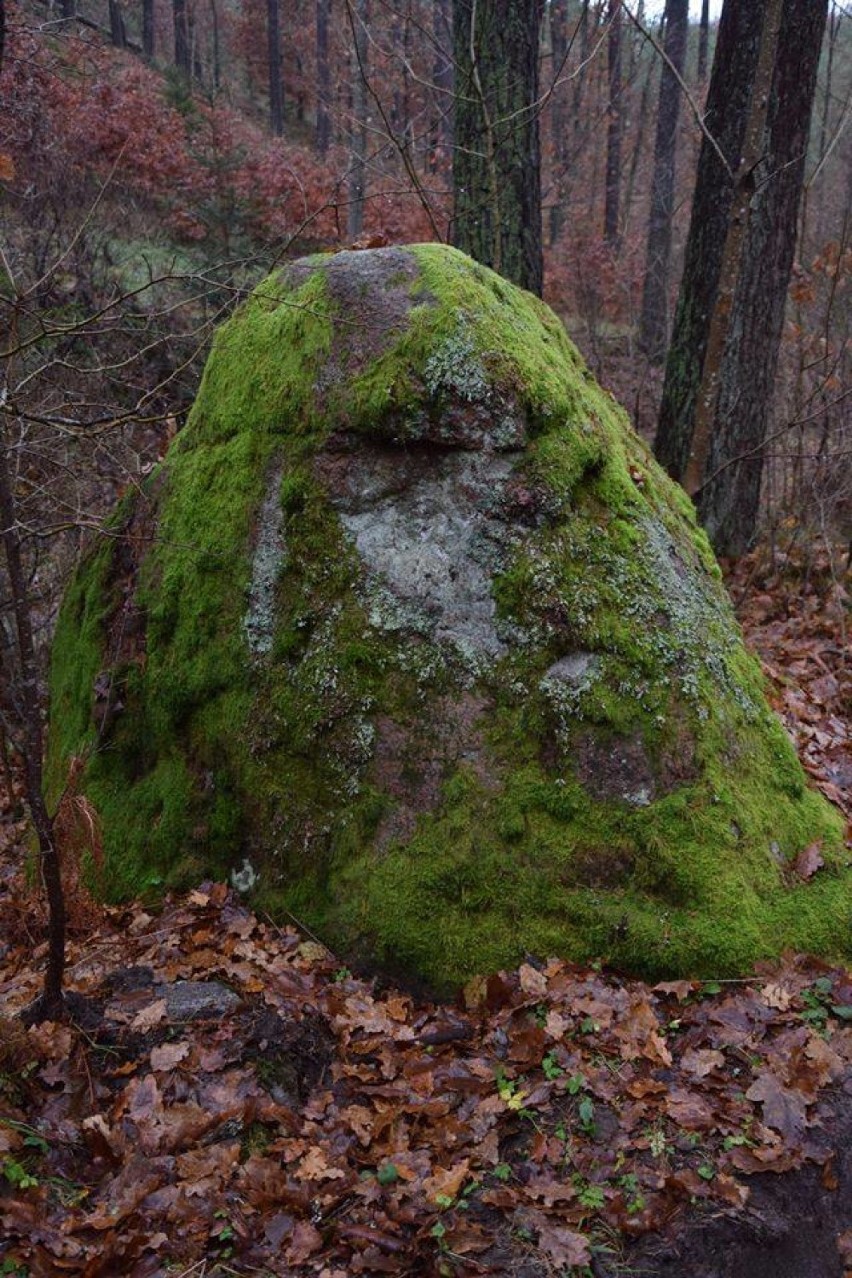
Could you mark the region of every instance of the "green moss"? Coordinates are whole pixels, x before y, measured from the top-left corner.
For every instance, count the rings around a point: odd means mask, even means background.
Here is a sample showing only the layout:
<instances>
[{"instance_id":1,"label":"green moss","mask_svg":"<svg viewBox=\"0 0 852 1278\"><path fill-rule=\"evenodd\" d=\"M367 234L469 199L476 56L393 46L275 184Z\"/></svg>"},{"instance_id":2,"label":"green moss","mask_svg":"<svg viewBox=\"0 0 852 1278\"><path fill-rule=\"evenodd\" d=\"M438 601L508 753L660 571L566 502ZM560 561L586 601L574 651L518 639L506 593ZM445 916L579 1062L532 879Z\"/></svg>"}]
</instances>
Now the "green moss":
<instances>
[{"instance_id":1,"label":"green moss","mask_svg":"<svg viewBox=\"0 0 852 1278\"><path fill-rule=\"evenodd\" d=\"M590 379L556 318L540 303L443 245L392 251L394 302L374 332L362 320L376 300L358 284L364 255L309 259L264 283L218 335L189 423L148 488L118 513L114 530L86 557L62 607L53 658L49 776L58 795L72 755L89 757L83 787L103 817L111 892L119 896L227 873L247 858L259 876L256 899L274 913L295 914L337 948L446 985L533 953L602 958L643 974L731 975L792 945L834 956L848 951L852 892L837 815L808 787L782 728L765 707L759 667L745 652L708 545L687 499L655 465L616 404ZM487 433L487 450L514 458L513 481L533 515L489 550L499 649L472 660L366 569L329 493L329 472L346 481L353 432L440 466L451 444L448 422ZM258 547L263 547L263 607L269 643L249 646ZM789 870L797 852L820 838L826 867L805 884ZM98 729L94 693L105 677L114 695ZM128 599L145 622L141 640L127 639Z\"/></svg>"}]
</instances>

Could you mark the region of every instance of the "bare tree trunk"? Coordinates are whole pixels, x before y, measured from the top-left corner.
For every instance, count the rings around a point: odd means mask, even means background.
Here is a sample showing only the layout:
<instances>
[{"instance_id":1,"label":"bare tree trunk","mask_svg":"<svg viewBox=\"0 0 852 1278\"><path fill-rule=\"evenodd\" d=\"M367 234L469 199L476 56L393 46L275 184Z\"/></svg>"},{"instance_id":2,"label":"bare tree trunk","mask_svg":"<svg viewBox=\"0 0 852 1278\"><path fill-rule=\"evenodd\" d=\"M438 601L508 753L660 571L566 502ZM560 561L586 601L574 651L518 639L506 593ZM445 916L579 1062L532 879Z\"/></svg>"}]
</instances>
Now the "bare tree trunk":
<instances>
[{"instance_id":1,"label":"bare tree trunk","mask_svg":"<svg viewBox=\"0 0 852 1278\"><path fill-rule=\"evenodd\" d=\"M2 536L11 595L20 668L20 698L26 795L38 841L40 869L46 892L49 913L47 961L42 995L30 1013L31 1020L60 1019L64 1013L63 981L65 965L66 912L58 855L51 821L43 794L43 740L37 666L34 647L29 596L22 558L8 445L3 441L0 445L0 519L2 523Z\"/></svg>"},{"instance_id":2,"label":"bare tree trunk","mask_svg":"<svg viewBox=\"0 0 852 1278\"><path fill-rule=\"evenodd\" d=\"M268 81L270 117L270 129L274 136L282 136L284 131L284 107L281 65L280 30L280 17L279 0L267 0L267 29Z\"/></svg>"},{"instance_id":3,"label":"bare tree trunk","mask_svg":"<svg viewBox=\"0 0 852 1278\"><path fill-rule=\"evenodd\" d=\"M350 15L353 22L355 61L353 69L351 151L347 219L347 232L350 239L356 239L363 231L366 171L367 137L367 105L368 43L367 38L368 0L354 0L354 13L350 9Z\"/></svg>"},{"instance_id":4,"label":"bare tree trunk","mask_svg":"<svg viewBox=\"0 0 852 1278\"><path fill-rule=\"evenodd\" d=\"M434 119L431 141L430 168L435 172L442 152L448 153L452 142L453 124L453 97L454 71L452 53L452 18L450 0L432 0L434 44L433 77Z\"/></svg>"},{"instance_id":5,"label":"bare tree trunk","mask_svg":"<svg viewBox=\"0 0 852 1278\"><path fill-rule=\"evenodd\" d=\"M686 473L687 490L698 492L699 513L719 555L739 555L751 546L759 517L764 442L770 414L790 275L793 261L814 94L829 0L783 0L761 133L752 152L756 160L735 289L730 291L731 311L725 321L728 289L724 266L717 307L722 310L726 333L721 357L716 367L709 348L697 402L696 433L711 443L702 471L695 465ZM774 0L766 0L766 23L774 22ZM737 191L748 177L741 167ZM763 74L759 65L755 87L757 93ZM747 138L744 158L752 153L751 140Z\"/></svg>"},{"instance_id":6,"label":"bare tree trunk","mask_svg":"<svg viewBox=\"0 0 852 1278\"><path fill-rule=\"evenodd\" d=\"M708 98L707 125L726 159L726 166L706 138L702 146L683 278L667 368L656 446L659 458L698 500L699 512L719 554L740 554L751 542L758 518L763 443L771 400L795 237L816 75L828 0L725 0Z\"/></svg>"},{"instance_id":7,"label":"bare tree trunk","mask_svg":"<svg viewBox=\"0 0 852 1278\"><path fill-rule=\"evenodd\" d=\"M174 58L175 66L189 79L191 75L191 54L189 24L187 5L187 0L172 0L173 8L174 48Z\"/></svg>"},{"instance_id":8,"label":"bare tree trunk","mask_svg":"<svg viewBox=\"0 0 852 1278\"><path fill-rule=\"evenodd\" d=\"M216 0L210 0L210 8L212 32L212 76L213 86L216 91L220 90L222 73L221 60L221 40L219 14Z\"/></svg>"},{"instance_id":9,"label":"bare tree trunk","mask_svg":"<svg viewBox=\"0 0 852 1278\"><path fill-rule=\"evenodd\" d=\"M652 84L654 68L653 60L649 58L638 107L636 128L626 183L623 189L620 218L622 230L628 225L633 202L637 175L644 148L644 142L650 110ZM663 24L661 19L660 26L660 35L662 35Z\"/></svg>"},{"instance_id":10,"label":"bare tree trunk","mask_svg":"<svg viewBox=\"0 0 852 1278\"><path fill-rule=\"evenodd\" d=\"M608 101L608 117L605 192L604 238L607 243L617 248L620 235L621 147L622 139L622 109L621 42L622 20L621 0L609 0L607 18L609 25L607 49Z\"/></svg>"},{"instance_id":11,"label":"bare tree trunk","mask_svg":"<svg viewBox=\"0 0 852 1278\"><path fill-rule=\"evenodd\" d=\"M457 72L453 169L454 204L453 243L479 261L490 266L514 282L540 295L543 283L543 268L538 111L540 0L495 0L482 6L474 0L454 0L454 54Z\"/></svg>"},{"instance_id":12,"label":"bare tree trunk","mask_svg":"<svg viewBox=\"0 0 852 1278\"><path fill-rule=\"evenodd\" d=\"M155 19L154 0L143 0L142 13L142 36L143 54L149 60L153 60L155 52Z\"/></svg>"},{"instance_id":13,"label":"bare tree trunk","mask_svg":"<svg viewBox=\"0 0 852 1278\"><path fill-rule=\"evenodd\" d=\"M706 79L707 71L709 36L709 0L702 0L699 28L698 43L697 76L699 83L703 85Z\"/></svg>"},{"instance_id":14,"label":"bare tree trunk","mask_svg":"<svg viewBox=\"0 0 852 1278\"><path fill-rule=\"evenodd\" d=\"M317 95L316 118L316 146L320 155L325 155L330 144L331 138L330 98L331 78L329 54L329 26L331 11L331 0L316 0L316 85Z\"/></svg>"},{"instance_id":15,"label":"bare tree trunk","mask_svg":"<svg viewBox=\"0 0 852 1278\"><path fill-rule=\"evenodd\" d=\"M668 278L670 261L675 187L676 142L681 90L676 73L682 74L685 63L688 22L688 0L666 0L664 50L670 64L664 63L661 73L649 225L640 332L640 346L654 363L661 362L665 356L668 334Z\"/></svg>"},{"instance_id":16,"label":"bare tree trunk","mask_svg":"<svg viewBox=\"0 0 852 1278\"><path fill-rule=\"evenodd\" d=\"M119 0L109 0L108 10L109 14L111 44L118 48L125 48L127 43L125 24Z\"/></svg>"}]
</instances>

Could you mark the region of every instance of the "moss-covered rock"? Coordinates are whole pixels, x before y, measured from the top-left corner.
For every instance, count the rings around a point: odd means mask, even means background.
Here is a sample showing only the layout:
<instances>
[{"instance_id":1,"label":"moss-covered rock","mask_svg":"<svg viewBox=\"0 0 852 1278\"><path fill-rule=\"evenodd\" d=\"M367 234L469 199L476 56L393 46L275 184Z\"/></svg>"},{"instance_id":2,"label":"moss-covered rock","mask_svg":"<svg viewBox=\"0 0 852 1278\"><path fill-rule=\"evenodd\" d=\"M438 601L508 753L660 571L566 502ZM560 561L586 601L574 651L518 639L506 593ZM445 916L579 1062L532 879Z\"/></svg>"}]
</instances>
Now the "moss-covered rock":
<instances>
[{"instance_id":1,"label":"moss-covered rock","mask_svg":"<svg viewBox=\"0 0 852 1278\"><path fill-rule=\"evenodd\" d=\"M450 248L432 245L304 259L267 280L218 334L190 421L145 489L131 496L81 566L64 602L53 652L50 774L58 792L73 756L86 756L84 788L103 818L111 891L117 897L228 873L277 917L296 916L340 951L446 984L534 953L604 958L643 974L733 974L788 947L848 954L852 889L837 816L808 786L788 740L765 703L758 665L746 654L713 558L686 498L657 468L616 404L595 383L547 307ZM806 882L794 872L797 853L819 839L825 866Z\"/></svg>"}]
</instances>

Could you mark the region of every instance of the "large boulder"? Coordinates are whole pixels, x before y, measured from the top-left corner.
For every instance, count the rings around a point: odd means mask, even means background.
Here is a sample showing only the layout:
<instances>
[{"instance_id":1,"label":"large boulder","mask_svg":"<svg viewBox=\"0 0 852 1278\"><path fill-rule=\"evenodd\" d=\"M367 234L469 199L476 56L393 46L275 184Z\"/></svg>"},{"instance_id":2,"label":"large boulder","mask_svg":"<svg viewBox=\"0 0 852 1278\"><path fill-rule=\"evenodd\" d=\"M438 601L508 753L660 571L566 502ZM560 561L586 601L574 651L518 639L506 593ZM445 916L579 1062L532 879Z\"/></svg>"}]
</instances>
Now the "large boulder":
<instances>
[{"instance_id":1,"label":"large boulder","mask_svg":"<svg viewBox=\"0 0 852 1278\"><path fill-rule=\"evenodd\" d=\"M852 889L837 815L809 788L783 729L766 705L758 666L745 650L712 555L687 499L660 471L612 398L596 385L556 318L542 303L444 245L315 256L286 266L262 285L217 336L190 421L150 480L125 500L109 533L92 546L67 594L55 636L49 770L58 792L71 766L103 822L109 891L117 897L228 874L274 917L300 920L342 954L445 985L532 954L605 959L642 974L734 974L791 946L831 955L848 952Z\"/></svg>"}]
</instances>

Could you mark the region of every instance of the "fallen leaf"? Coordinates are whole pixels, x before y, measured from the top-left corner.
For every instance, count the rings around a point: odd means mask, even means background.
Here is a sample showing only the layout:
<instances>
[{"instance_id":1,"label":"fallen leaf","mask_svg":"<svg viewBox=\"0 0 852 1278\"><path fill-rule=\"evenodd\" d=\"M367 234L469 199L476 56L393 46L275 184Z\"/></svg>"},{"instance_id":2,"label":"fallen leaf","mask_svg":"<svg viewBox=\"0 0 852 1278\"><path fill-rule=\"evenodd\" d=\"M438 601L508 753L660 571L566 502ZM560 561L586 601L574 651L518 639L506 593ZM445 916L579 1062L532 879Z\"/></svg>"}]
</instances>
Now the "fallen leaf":
<instances>
[{"instance_id":1,"label":"fallen leaf","mask_svg":"<svg viewBox=\"0 0 852 1278\"><path fill-rule=\"evenodd\" d=\"M141 1010L131 1022L131 1028L143 1032L154 1027L159 1024L167 1017L167 1004L165 999L157 999Z\"/></svg>"},{"instance_id":2,"label":"fallen leaf","mask_svg":"<svg viewBox=\"0 0 852 1278\"><path fill-rule=\"evenodd\" d=\"M455 1199L468 1175L470 1164L470 1159L465 1159L447 1169L440 1169L423 1182L423 1190L428 1200L434 1204L441 1198Z\"/></svg>"},{"instance_id":3,"label":"fallen leaf","mask_svg":"<svg viewBox=\"0 0 852 1278\"><path fill-rule=\"evenodd\" d=\"M150 1055L150 1062L153 1072L165 1072L172 1069L189 1055L191 1048L190 1044L185 1041L166 1043L152 1049Z\"/></svg>"},{"instance_id":4,"label":"fallen leaf","mask_svg":"<svg viewBox=\"0 0 852 1278\"><path fill-rule=\"evenodd\" d=\"M700 1096L681 1088L673 1088L665 1100L665 1108L670 1118L679 1126L688 1130L708 1130L715 1125L715 1116L709 1103Z\"/></svg>"},{"instance_id":5,"label":"fallen leaf","mask_svg":"<svg viewBox=\"0 0 852 1278\"><path fill-rule=\"evenodd\" d=\"M778 1078L769 1070L759 1072L757 1079L745 1093L747 1099L761 1102L763 1110L763 1122L781 1135L786 1143L795 1146L799 1142L806 1125L806 1098L798 1091L784 1087Z\"/></svg>"},{"instance_id":6,"label":"fallen leaf","mask_svg":"<svg viewBox=\"0 0 852 1278\"><path fill-rule=\"evenodd\" d=\"M322 1236L319 1232L310 1222L302 1220L296 1222L286 1254L289 1264L301 1264L310 1256L322 1248Z\"/></svg>"},{"instance_id":7,"label":"fallen leaf","mask_svg":"<svg viewBox=\"0 0 852 1278\"><path fill-rule=\"evenodd\" d=\"M725 1063L725 1056L721 1051L709 1049L690 1049L685 1050L680 1062L683 1070L697 1078L703 1078L715 1070L721 1069Z\"/></svg>"},{"instance_id":8,"label":"fallen leaf","mask_svg":"<svg viewBox=\"0 0 852 1278\"><path fill-rule=\"evenodd\" d=\"M331 1180L345 1178L346 1174L343 1170L329 1166L325 1154L321 1148L314 1146L307 1151L295 1172L296 1177L301 1180Z\"/></svg>"},{"instance_id":9,"label":"fallen leaf","mask_svg":"<svg viewBox=\"0 0 852 1278\"><path fill-rule=\"evenodd\" d=\"M547 992L547 981L544 975L530 964L524 963L519 967L519 976L521 991L535 998L542 998Z\"/></svg>"},{"instance_id":10,"label":"fallen leaf","mask_svg":"<svg viewBox=\"0 0 852 1278\"><path fill-rule=\"evenodd\" d=\"M570 1026L571 1022L564 1017L556 1009L551 1009L547 1015L545 1025L545 1033L553 1039L558 1041L563 1039Z\"/></svg>"},{"instance_id":11,"label":"fallen leaf","mask_svg":"<svg viewBox=\"0 0 852 1278\"><path fill-rule=\"evenodd\" d=\"M801 851L796 858L794 865L795 873L801 878L806 881L812 878L817 871L825 865L824 860L821 854L822 841L816 841Z\"/></svg>"},{"instance_id":12,"label":"fallen leaf","mask_svg":"<svg viewBox=\"0 0 852 1278\"><path fill-rule=\"evenodd\" d=\"M694 982L683 980L676 980L674 981L660 982L652 987L654 992L665 994L671 994L675 996L679 1002L684 1002L691 994L694 988Z\"/></svg>"},{"instance_id":13,"label":"fallen leaf","mask_svg":"<svg viewBox=\"0 0 852 1278\"><path fill-rule=\"evenodd\" d=\"M769 1007L781 1011L786 1011L790 1004L792 997L790 990L779 984L773 984L771 983L764 986L761 992L762 1001Z\"/></svg>"},{"instance_id":14,"label":"fallen leaf","mask_svg":"<svg viewBox=\"0 0 852 1278\"><path fill-rule=\"evenodd\" d=\"M542 1218L542 1222L538 1226L538 1246L556 1267L566 1269L589 1265L591 1258L591 1254L587 1238L570 1228L554 1225Z\"/></svg>"}]
</instances>

